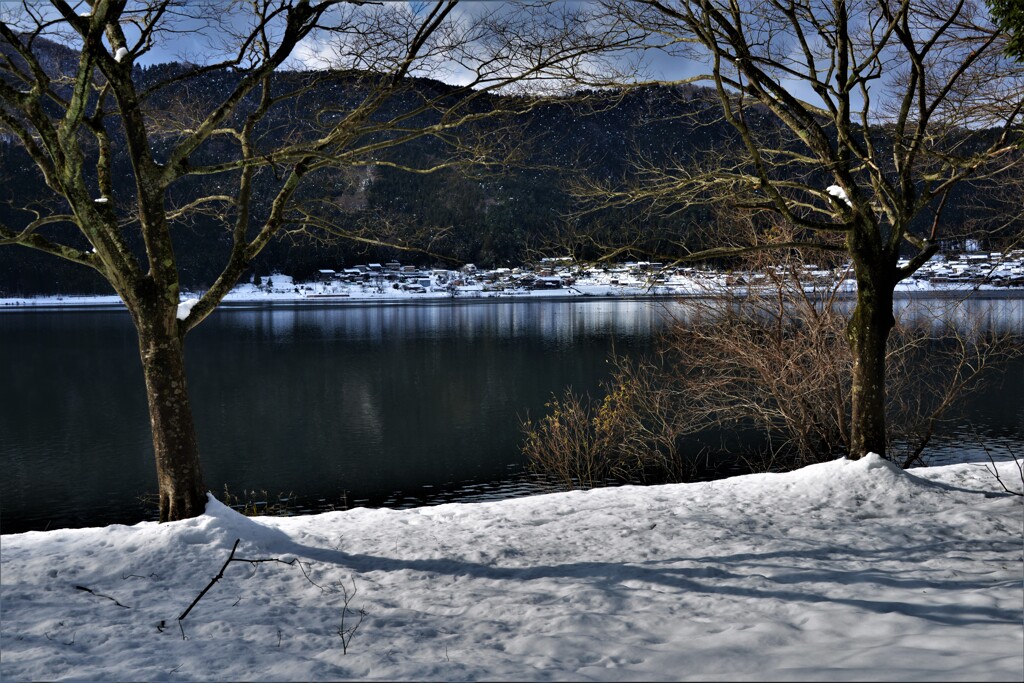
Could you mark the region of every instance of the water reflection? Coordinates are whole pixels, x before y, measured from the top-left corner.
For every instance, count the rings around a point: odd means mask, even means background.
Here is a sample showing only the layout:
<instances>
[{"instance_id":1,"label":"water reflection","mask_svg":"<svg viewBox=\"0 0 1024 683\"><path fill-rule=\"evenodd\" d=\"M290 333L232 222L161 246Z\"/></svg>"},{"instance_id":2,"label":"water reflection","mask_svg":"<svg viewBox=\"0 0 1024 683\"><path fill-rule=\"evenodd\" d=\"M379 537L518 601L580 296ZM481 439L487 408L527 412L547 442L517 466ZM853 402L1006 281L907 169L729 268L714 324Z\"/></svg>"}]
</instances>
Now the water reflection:
<instances>
[{"instance_id":1,"label":"water reflection","mask_svg":"<svg viewBox=\"0 0 1024 683\"><path fill-rule=\"evenodd\" d=\"M949 326L962 332L986 331L1024 336L1024 298L1005 299L991 298L930 298L898 299L894 307L895 314L902 322L924 327L939 336Z\"/></svg>"},{"instance_id":2,"label":"water reflection","mask_svg":"<svg viewBox=\"0 0 1024 683\"><path fill-rule=\"evenodd\" d=\"M188 370L207 483L218 493L225 484L235 493L248 489L289 492L308 498L385 500L400 491L416 496L429 489L438 493L509 480L510 465L521 475L519 420L544 411L544 403L566 386L593 391L608 373L607 358L613 347L627 354L645 349L661 322L660 304L640 301L596 301L592 302L508 302L448 305L307 307L299 306L227 307L212 316L188 338ZM0 315L0 354L22 360L11 369L0 419L0 459L5 475L0 485L3 530L136 521L144 514L136 498L155 489L148 421L133 330L124 311L32 312Z\"/></svg>"},{"instance_id":3,"label":"water reflection","mask_svg":"<svg viewBox=\"0 0 1024 683\"><path fill-rule=\"evenodd\" d=\"M543 337L556 345L571 343L581 336L604 335L632 336L639 333L643 335L661 323L666 307L675 306L673 302L616 299L561 302L529 301L472 303L444 303L315 307L307 305L277 305L225 307L218 314L226 314L220 324L226 329L241 329L252 333L258 340L285 343L310 335L359 341L380 341L398 336L410 340L458 337L471 340L480 338L507 339L528 336Z\"/></svg>"},{"instance_id":4,"label":"water reflection","mask_svg":"<svg viewBox=\"0 0 1024 683\"><path fill-rule=\"evenodd\" d=\"M401 505L521 494L537 490L525 474L519 450L521 418L543 414L545 402L569 385L579 392L592 391L609 375L609 353L637 354L648 349L670 312L679 313L680 305L672 302L591 299L571 301L450 302L418 305L270 306L228 306L217 312L188 338L188 372L208 485L218 493L225 484L235 493L250 489L296 494L304 504L322 507L350 503ZM5 357L3 406L0 410L0 522L4 533L34 528L135 522L152 513L136 497L156 490L149 427L134 333L126 313L119 311L4 312L0 317L0 356ZM967 413L964 432L945 443L955 449L978 433L1024 444L1024 407L1019 399L1024 363L1017 364ZM933 302L948 320L978 314L991 328L1024 334L1022 300ZM920 309L901 303L902 315L917 315Z\"/></svg>"},{"instance_id":5,"label":"water reflection","mask_svg":"<svg viewBox=\"0 0 1024 683\"><path fill-rule=\"evenodd\" d=\"M1024 296L1004 297L977 294L973 296L928 296L924 295L902 296L894 301L894 316L904 325L923 328L938 336L944 335L951 328L962 333L992 332L1024 337ZM737 305L737 301L730 298L685 300L667 304L666 309L671 311L673 318L684 324L691 322L710 310ZM834 306L846 315L854 309L855 301L849 297L836 300ZM757 305L774 314L775 301L770 297ZM749 305L746 310L758 310Z\"/></svg>"}]
</instances>

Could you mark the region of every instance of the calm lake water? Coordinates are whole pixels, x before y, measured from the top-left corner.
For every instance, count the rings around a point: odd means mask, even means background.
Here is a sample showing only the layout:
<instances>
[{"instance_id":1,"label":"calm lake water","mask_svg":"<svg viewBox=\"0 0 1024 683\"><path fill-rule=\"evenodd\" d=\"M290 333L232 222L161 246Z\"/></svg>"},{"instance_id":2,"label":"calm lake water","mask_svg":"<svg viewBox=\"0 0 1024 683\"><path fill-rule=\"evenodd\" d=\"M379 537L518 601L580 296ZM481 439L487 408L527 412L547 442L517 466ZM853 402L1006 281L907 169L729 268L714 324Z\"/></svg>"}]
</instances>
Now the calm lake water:
<instances>
[{"instance_id":1,"label":"calm lake water","mask_svg":"<svg viewBox=\"0 0 1024 683\"><path fill-rule=\"evenodd\" d=\"M292 496L291 506L309 511L360 505L399 507L457 500L480 500L539 492L519 451L521 418L544 414L544 403L567 387L593 392L608 375L610 353L638 354L648 349L673 303L645 300L571 300L381 305L260 305L223 307L188 337L188 368L207 485L219 495L225 486L240 498L247 489ZM11 533L34 529L130 523L155 517L155 505L141 500L156 490L149 426L134 331L124 310L61 310L0 312L0 476L0 532ZM967 404L964 416L940 441L933 461L985 458L980 444L1024 454L1024 360L1005 367L985 392ZM932 305L943 307L947 319L979 317L987 326L1024 336L1024 299L978 299L956 309L949 301L908 306L905 315L921 315Z\"/></svg>"}]
</instances>

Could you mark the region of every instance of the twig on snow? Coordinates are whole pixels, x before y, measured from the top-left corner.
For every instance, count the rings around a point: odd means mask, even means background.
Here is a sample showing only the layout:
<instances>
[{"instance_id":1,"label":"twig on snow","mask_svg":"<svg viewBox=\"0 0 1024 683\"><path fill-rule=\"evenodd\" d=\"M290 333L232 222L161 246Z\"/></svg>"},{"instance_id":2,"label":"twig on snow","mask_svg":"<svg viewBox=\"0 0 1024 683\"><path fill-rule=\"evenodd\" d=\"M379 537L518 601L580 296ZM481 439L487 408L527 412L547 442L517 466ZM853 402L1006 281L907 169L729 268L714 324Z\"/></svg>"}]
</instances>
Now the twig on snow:
<instances>
[{"instance_id":1,"label":"twig on snow","mask_svg":"<svg viewBox=\"0 0 1024 683\"><path fill-rule=\"evenodd\" d=\"M357 591L354 579L352 579L352 584L353 588L351 594L347 589L343 583L338 583L343 595L343 605L341 617L341 623L337 633L341 639L343 650L343 654L347 654L347 649L352 639L367 614L366 609L361 609L353 613L359 615L358 621L353 625L346 626L346 618L349 613L349 603L355 598Z\"/></svg>"},{"instance_id":2,"label":"twig on snow","mask_svg":"<svg viewBox=\"0 0 1024 683\"><path fill-rule=\"evenodd\" d=\"M302 562L295 558L285 560L278 558L236 558L235 554L241 539L236 539L229 555L218 573L196 597L177 619L183 640L186 639L182 622L208 591L222 578L229 564L233 562L247 563L255 567L263 563L276 562L288 565L298 565L309 583L325 592L323 587L313 581ZM163 621L157 629L162 632ZM241 598L235 603L237 605Z\"/></svg>"},{"instance_id":3,"label":"twig on snow","mask_svg":"<svg viewBox=\"0 0 1024 683\"><path fill-rule=\"evenodd\" d=\"M1022 486L1022 490L1018 491L1010 488L1004 483L1000 475L994 459L988 447L982 442L981 444L992 466L985 465L987 471L993 475L1004 491L1010 494L1020 496L1024 496L1024 486ZM1024 466L1013 451L1007 446L1013 460L1020 474L1022 483L1024 485Z\"/></svg>"},{"instance_id":4,"label":"twig on snow","mask_svg":"<svg viewBox=\"0 0 1024 683\"><path fill-rule=\"evenodd\" d=\"M87 592L98 597L106 598L114 602L118 606L124 608L130 608L130 607L121 603L116 599L111 596L99 593L87 587L79 585L75 585L74 588L81 591Z\"/></svg>"}]
</instances>

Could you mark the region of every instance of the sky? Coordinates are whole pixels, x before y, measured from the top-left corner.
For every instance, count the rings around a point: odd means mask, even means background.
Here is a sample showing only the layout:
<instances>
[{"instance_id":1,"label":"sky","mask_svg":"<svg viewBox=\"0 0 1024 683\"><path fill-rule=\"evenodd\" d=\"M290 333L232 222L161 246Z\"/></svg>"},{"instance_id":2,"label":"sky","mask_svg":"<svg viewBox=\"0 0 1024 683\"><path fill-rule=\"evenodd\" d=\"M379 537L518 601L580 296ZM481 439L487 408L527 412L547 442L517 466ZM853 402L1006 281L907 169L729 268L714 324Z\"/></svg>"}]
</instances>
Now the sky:
<instances>
[{"instance_id":1,"label":"sky","mask_svg":"<svg viewBox=\"0 0 1024 683\"><path fill-rule=\"evenodd\" d=\"M187 0L165 18L176 15L178 23L175 31L167 32L147 54L139 56L136 63L144 65L174 61L209 62L223 48L226 36L233 30L245 25L238 12L226 11L230 6L242 7L226 0ZM608 61L620 65L629 65L628 72L639 63L640 71L632 74L636 80L675 81L687 79L709 71L708 65L692 58L692 52L685 55L659 50L621 52ZM430 70L420 69L415 75L429 75L450 83L465 84L468 79L468 71L458 64L457 55L453 51L430 61L434 68ZM324 65L325 37L305 40L296 50L288 65L293 68L320 68ZM503 0L463 0L452 13L451 18L464 18L485 13L500 16L512 4ZM893 62L888 65L880 80L867 82L873 99L872 110L874 114L884 98L885 80L904 66L906 58L894 53ZM431 0L387 0L382 3L370 3L373 10L382 4L385 9L406 8L411 18L422 18L434 4ZM796 77L780 81L790 93L812 104L821 104L820 100L807 83ZM25 12L20 7L21 0L0 0L0 16L9 21ZM594 0L553 0L552 7L556 10L571 8L592 8L598 6ZM805 68L795 40L789 46L775 37L773 51L790 50L798 70ZM203 21L181 19L183 14L195 15L201 7L212 8ZM83 13L89 10L86 0L71 0L76 9ZM45 0L28 0L31 7L45 13ZM855 106L864 102L858 89L851 93ZM823 69L828 60L819 55L818 69ZM860 19L853 17L852 29L856 33ZM336 22L340 9L328 19ZM133 31L128 28L129 40ZM529 40L519 40L520 45ZM814 48L813 34L810 39Z\"/></svg>"},{"instance_id":2,"label":"sky","mask_svg":"<svg viewBox=\"0 0 1024 683\"><path fill-rule=\"evenodd\" d=\"M1021 681L1024 672L1024 497L1006 494L986 463L966 463L902 471L873 455L857 461L837 460L782 474L754 474L711 482L556 493L495 502L451 504L402 510L360 508L311 516L250 518L210 499L205 514L190 521L0 535L0 679L6 680L518 680L545 681L780 680ZM1024 486L1017 463L997 464L1002 482L1020 492ZM223 576L180 618L223 567Z\"/></svg>"},{"instance_id":3,"label":"sky","mask_svg":"<svg viewBox=\"0 0 1024 683\"><path fill-rule=\"evenodd\" d=\"M226 0L212 0L212 8L225 7L225 12L213 12L214 20L184 20L177 16L176 31L165 33L149 52L135 59L136 64L145 65L181 61L205 63L226 55L217 51L223 48L226 36L231 30L245 25L241 18L226 11L231 4ZM607 61L621 67L631 74L629 80L675 81L689 78L708 71L707 67L689 58L659 50L649 50L644 52L632 51L620 53ZM426 66L415 71L413 75L428 76L454 84L466 84L471 78L471 72L446 55L440 55ZM300 44L287 64L291 68L321 68L326 64L324 57L330 53L322 37L306 39ZM507 5L503 0L463 0L451 16L461 18L487 13L501 13ZM413 17L421 17L433 3L422 0L408 2L390 1L385 6L406 6ZM795 81L787 82L788 89L803 99L814 102L817 98L808 86ZM11 0L0 0L0 16L9 21L23 11ZM552 5L558 9L595 6L588 0L560 0ZM203 5L193 0L184 5L193 16ZM89 12L88 4L81 0L74 7L81 13ZM46 2L35 2L32 6L45 12ZM138 34L125 27L130 41Z\"/></svg>"},{"instance_id":4,"label":"sky","mask_svg":"<svg viewBox=\"0 0 1024 683\"><path fill-rule=\"evenodd\" d=\"M217 15L217 20L226 22L218 26L207 21L188 20L183 22L181 15L175 19L177 31L164 35L149 52L138 59L137 64L148 65L179 61L208 62L212 54L211 45L223 45L225 33L222 28L244 26L237 11L229 21L230 14L226 11ZM701 70L691 61L663 54L650 53L643 58L648 69L645 74L653 78L664 79L684 78ZM462 0L451 17L464 17L501 12L506 4L503 0ZM323 46L315 40L307 40L298 49L291 64L297 67L319 68L324 64L318 57ZM20 0L0 0L0 17L7 21L14 21L16 17L24 16ZM386 0L387 5L406 5L413 17L422 17L434 3L427 0L413 0L407 3L400 0ZM588 0L558 0L553 6L561 8L576 6L586 7L591 4ZM56 16L44 0L33 2L29 5L48 16ZM72 1L72 7L82 15L90 10L85 0ZM456 83L464 79L458 68L453 68L446 80ZM193 17L201 5L194 0L185 3ZM213 0L212 6L224 5L225 10L232 4L227 0ZM129 41L135 35L126 24ZM165 24L169 24L170 17L165 17Z\"/></svg>"}]
</instances>

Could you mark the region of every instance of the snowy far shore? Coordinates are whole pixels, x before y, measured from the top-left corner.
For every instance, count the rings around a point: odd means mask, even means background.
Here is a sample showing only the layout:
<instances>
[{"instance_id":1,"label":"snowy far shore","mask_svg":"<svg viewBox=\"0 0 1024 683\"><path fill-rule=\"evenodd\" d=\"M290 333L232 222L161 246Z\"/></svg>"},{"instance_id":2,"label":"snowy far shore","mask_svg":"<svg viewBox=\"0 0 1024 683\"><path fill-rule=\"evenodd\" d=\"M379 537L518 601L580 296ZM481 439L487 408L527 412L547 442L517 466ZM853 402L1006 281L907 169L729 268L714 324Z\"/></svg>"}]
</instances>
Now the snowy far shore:
<instances>
[{"instance_id":1,"label":"snowy far shore","mask_svg":"<svg viewBox=\"0 0 1024 683\"><path fill-rule=\"evenodd\" d=\"M667 267L662 263L638 262L600 266L575 264L568 258L547 258L530 267L479 270L471 263L458 270L422 269L396 262L365 264L339 270L321 269L313 281L295 282L292 277L278 272L237 285L224 299L224 304L293 303L326 303L409 302L458 300L602 297L702 297L744 294L762 289L772 294L775 290L767 273L744 271L727 272L691 267ZM1024 249L1004 253L976 253L936 257L897 285L896 296L1024 298ZM848 268L824 270L813 264L804 264L800 280L805 290L843 297L855 297L856 285ZM72 295L0 297L0 309L34 307L57 308L68 306L105 307L122 305L118 296ZM187 312L204 291L182 291L180 316Z\"/></svg>"},{"instance_id":2,"label":"snowy far shore","mask_svg":"<svg viewBox=\"0 0 1024 683\"><path fill-rule=\"evenodd\" d=\"M639 283L630 286L608 285L580 285L546 290L487 290L478 285L458 288L454 293L447 291L408 291L390 288L352 287L346 289L325 287L316 283L294 284L288 276L274 275L284 284L270 288L257 288L251 284L239 285L222 300L225 305L282 303L291 304L332 304L403 303L530 300L558 300L582 298L707 297L716 293L706 287L667 285L648 287ZM1024 287L1014 287L964 284L930 285L919 282L897 288L896 298L923 296L959 298L1024 298ZM123 308L123 302L115 295L51 295L31 297L0 297L0 312L7 310L76 308ZM717 290L720 294L728 292L740 294L746 291L742 286ZM182 292L182 301L198 298L203 292ZM852 289L844 294L854 296Z\"/></svg>"},{"instance_id":3,"label":"snowy far shore","mask_svg":"<svg viewBox=\"0 0 1024 683\"><path fill-rule=\"evenodd\" d=\"M555 680L783 680L1022 681L1024 671L1024 498L1004 493L987 465L961 464L902 471L873 455L858 461L838 460L783 474L757 474L704 483L599 489L499 501L397 510L360 508L311 516L247 518L211 498L204 516L181 522L3 535L1 679L288 681ZM1020 490L1021 476L1014 461L996 464L1003 481ZM223 575L181 621L179 617L223 568ZM237 539L236 561L225 565Z\"/></svg>"}]
</instances>

